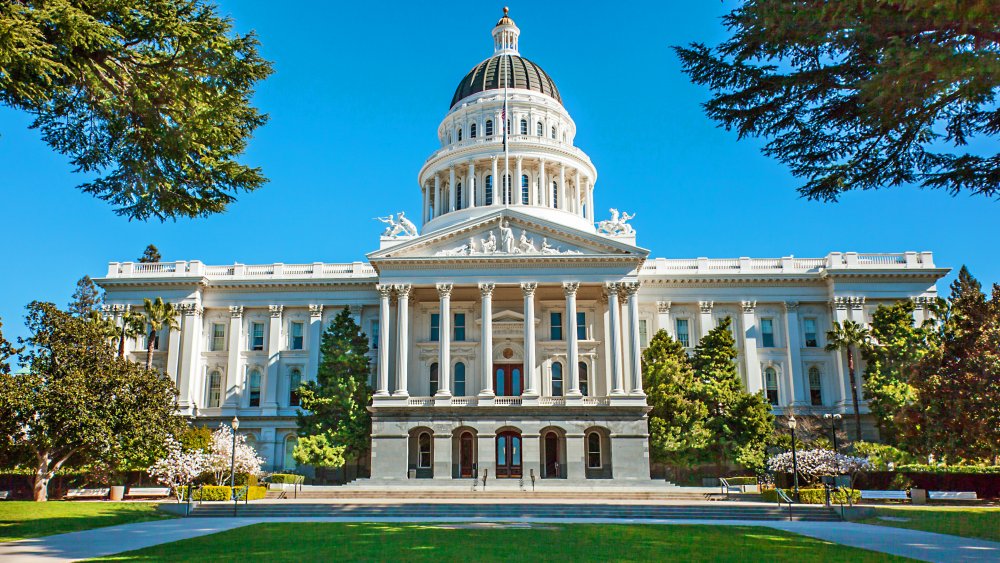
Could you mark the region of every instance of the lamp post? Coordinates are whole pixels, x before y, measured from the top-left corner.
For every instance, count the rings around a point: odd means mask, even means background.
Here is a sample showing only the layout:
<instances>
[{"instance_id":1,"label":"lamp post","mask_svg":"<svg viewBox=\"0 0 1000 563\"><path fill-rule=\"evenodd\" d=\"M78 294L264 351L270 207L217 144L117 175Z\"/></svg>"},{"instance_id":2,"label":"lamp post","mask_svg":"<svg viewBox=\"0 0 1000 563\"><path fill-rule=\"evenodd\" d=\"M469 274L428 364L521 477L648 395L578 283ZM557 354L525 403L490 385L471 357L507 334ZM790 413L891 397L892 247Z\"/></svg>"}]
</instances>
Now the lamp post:
<instances>
[{"instance_id":1,"label":"lamp post","mask_svg":"<svg viewBox=\"0 0 1000 563\"><path fill-rule=\"evenodd\" d=\"M239 427L239 420L235 415L231 423L233 436L232 445L231 472L231 493L234 503L233 516L235 517L237 513L238 500L237 498L235 486L235 474L236 440L236 433Z\"/></svg>"},{"instance_id":2,"label":"lamp post","mask_svg":"<svg viewBox=\"0 0 1000 563\"><path fill-rule=\"evenodd\" d=\"M795 498L795 502L800 502L799 488L797 468L796 445L795 431L797 424L797 422L793 414L788 420L788 426L791 432L792 446L793 474L793 478Z\"/></svg>"},{"instance_id":3,"label":"lamp post","mask_svg":"<svg viewBox=\"0 0 1000 563\"><path fill-rule=\"evenodd\" d=\"M838 413L832 415L829 413L824 414L824 419L830 420L831 425L831 429L833 449L835 453L839 453L837 443L836 430L836 426L837 422L841 420L842 416Z\"/></svg>"}]
</instances>

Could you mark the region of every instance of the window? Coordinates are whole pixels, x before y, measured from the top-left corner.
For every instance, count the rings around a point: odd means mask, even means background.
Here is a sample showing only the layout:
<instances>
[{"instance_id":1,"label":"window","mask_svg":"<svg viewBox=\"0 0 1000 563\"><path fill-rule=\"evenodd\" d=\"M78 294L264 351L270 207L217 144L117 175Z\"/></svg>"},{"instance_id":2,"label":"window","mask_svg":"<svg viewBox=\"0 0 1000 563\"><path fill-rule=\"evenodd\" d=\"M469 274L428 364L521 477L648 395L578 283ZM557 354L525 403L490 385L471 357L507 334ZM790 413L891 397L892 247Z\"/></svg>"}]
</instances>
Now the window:
<instances>
[{"instance_id":1,"label":"window","mask_svg":"<svg viewBox=\"0 0 1000 563\"><path fill-rule=\"evenodd\" d=\"M649 340L648 339L648 334L647 319L640 319L639 324L640 346L644 348L648 347Z\"/></svg>"},{"instance_id":2,"label":"window","mask_svg":"<svg viewBox=\"0 0 1000 563\"><path fill-rule=\"evenodd\" d=\"M761 334L762 332L761 346L767 348L773 348L775 344L773 320L765 318L766 319L761 319Z\"/></svg>"},{"instance_id":3,"label":"window","mask_svg":"<svg viewBox=\"0 0 1000 563\"><path fill-rule=\"evenodd\" d=\"M430 468L432 460L431 445L431 435L427 432L423 432L418 435L418 457L417 462L418 468Z\"/></svg>"},{"instance_id":4,"label":"window","mask_svg":"<svg viewBox=\"0 0 1000 563\"><path fill-rule=\"evenodd\" d=\"M521 203L526 205L529 204L529 179L527 175L522 175L521 182Z\"/></svg>"},{"instance_id":5,"label":"window","mask_svg":"<svg viewBox=\"0 0 1000 563\"><path fill-rule=\"evenodd\" d=\"M578 367L579 372L580 390L583 396L589 396L589 382L588 367L585 362L579 362Z\"/></svg>"},{"instance_id":6,"label":"window","mask_svg":"<svg viewBox=\"0 0 1000 563\"><path fill-rule=\"evenodd\" d=\"M463 187L461 182L457 182L456 193L456 210L461 210L463 207Z\"/></svg>"},{"instance_id":7,"label":"window","mask_svg":"<svg viewBox=\"0 0 1000 563\"><path fill-rule=\"evenodd\" d=\"M552 206L557 208L559 205L558 182L554 181L552 183Z\"/></svg>"},{"instance_id":8,"label":"window","mask_svg":"<svg viewBox=\"0 0 1000 563\"><path fill-rule=\"evenodd\" d=\"M820 369L816 366L811 366L808 371L808 377L810 393L810 401L812 406L823 406L822 389L822 381Z\"/></svg>"},{"instance_id":9,"label":"window","mask_svg":"<svg viewBox=\"0 0 1000 563\"><path fill-rule=\"evenodd\" d=\"M803 320L805 337L805 347L818 347L817 328L817 320L814 318L804 318Z\"/></svg>"},{"instance_id":10,"label":"window","mask_svg":"<svg viewBox=\"0 0 1000 563\"><path fill-rule=\"evenodd\" d=\"M493 180L492 175L487 175L485 179L485 205L493 205Z\"/></svg>"},{"instance_id":11,"label":"window","mask_svg":"<svg viewBox=\"0 0 1000 563\"><path fill-rule=\"evenodd\" d=\"M563 336L562 313L560 312L550 312L550 340L562 340Z\"/></svg>"},{"instance_id":12,"label":"window","mask_svg":"<svg viewBox=\"0 0 1000 563\"><path fill-rule=\"evenodd\" d=\"M457 141L461 142L463 139L463 131L461 128L457 130Z\"/></svg>"},{"instance_id":13,"label":"window","mask_svg":"<svg viewBox=\"0 0 1000 563\"><path fill-rule=\"evenodd\" d=\"M587 335L586 312L576 312L576 320L577 340L587 340Z\"/></svg>"},{"instance_id":14,"label":"window","mask_svg":"<svg viewBox=\"0 0 1000 563\"><path fill-rule=\"evenodd\" d=\"M470 126L470 138L476 138L477 136L477 124L473 122Z\"/></svg>"},{"instance_id":15,"label":"window","mask_svg":"<svg viewBox=\"0 0 1000 563\"><path fill-rule=\"evenodd\" d=\"M289 471L293 471L298 467L294 458L294 449L297 444L297 438L294 434L285 438L284 457L283 469Z\"/></svg>"},{"instance_id":16,"label":"window","mask_svg":"<svg viewBox=\"0 0 1000 563\"><path fill-rule=\"evenodd\" d=\"M538 137L544 136L544 128L543 124L540 120L536 125L536 133Z\"/></svg>"},{"instance_id":17,"label":"window","mask_svg":"<svg viewBox=\"0 0 1000 563\"><path fill-rule=\"evenodd\" d=\"M250 341L250 349L253 351L261 351L264 347L264 324L261 322L251 322Z\"/></svg>"},{"instance_id":18,"label":"window","mask_svg":"<svg viewBox=\"0 0 1000 563\"><path fill-rule=\"evenodd\" d=\"M437 362L431 364L430 368L429 383L429 394L434 395L437 393L439 385L439 367Z\"/></svg>"},{"instance_id":19,"label":"window","mask_svg":"<svg viewBox=\"0 0 1000 563\"><path fill-rule=\"evenodd\" d=\"M676 319L675 323L676 333L676 338L685 348L690 347L689 330L689 323L688 319Z\"/></svg>"},{"instance_id":20,"label":"window","mask_svg":"<svg viewBox=\"0 0 1000 563\"><path fill-rule=\"evenodd\" d=\"M371 349L378 349L379 336L379 331L380 329L378 320L371 320L370 323L371 345Z\"/></svg>"},{"instance_id":21,"label":"window","mask_svg":"<svg viewBox=\"0 0 1000 563\"><path fill-rule=\"evenodd\" d=\"M465 341L466 337L466 315L463 313L454 313L454 325L453 329L454 337L454 341L458 342Z\"/></svg>"},{"instance_id":22,"label":"window","mask_svg":"<svg viewBox=\"0 0 1000 563\"><path fill-rule=\"evenodd\" d=\"M557 127L553 126L551 128L551 138L553 139L557 139L557 135L556 128Z\"/></svg>"},{"instance_id":23,"label":"window","mask_svg":"<svg viewBox=\"0 0 1000 563\"><path fill-rule=\"evenodd\" d=\"M291 322L289 328L289 350L302 350L304 347L304 322Z\"/></svg>"},{"instance_id":24,"label":"window","mask_svg":"<svg viewBox=\"0 0 1000 563\"><path fill-rule=\"evenodd\" d=\"M209 376L207 406L210 407L219 407L221 399L221 373L218 371L213 371Z\"/></svg>"},{"instance_id":25,"label":"window","mask_svg":"<svg viewBox=\"0 0 1000 563\"><path fill-rule=\"evenodd\" d=\"M300 400L299 389L301 385L301 372L298 368L294 368L290 371L289 380L289 398L288 402L289 406L296 407L300 405Z\"/></svg>"},{"instance_id":26,"label":"window","mask_svg":"<svg viewBox=\"0 0 1000 563\"><path fill-rule=\"evenodd\" d=\"M508 204L512 203L511 179L510 175L505 174L503 177L504 179L503 193L502 195L504 204Z\"/></svg>"},{"instance_id":27,"label":"window","mask_svg":"<svg viewBox=\"0 0 1000 563\"><path fill-rule=\"evenodd\" d=\"M559 362L553 362L551 369L551 380L552 396L557 397L563 396L563 365Z\"/></svg>"},{"instance_id":28,"label":"window","mask_svg":"<svg viewBox=\"0 0 1000 563\"><path fill-rule=\"evenodd\" d=\"M773 368L769 367L765 369L765 378L766 396L769 403L773 405L778 405L778 388L776 371Z\"/></svg>"},{"instance_id":29,"label":"window","mask_svg":"<svg viewBox=\"0 0 1000 563\"><path fill-rule=\"evenodd\" d=\"M432 313L430 317L430 341L435 342L440 340L440 313Z\"/></svg>"},{"instance_id":30,"label":"window","mask_svg":"<svg viewBox=\"0 0 1000 563\"><path fill-rule=\"evenodd\" d=\"M253 369L250 374L249 381L249 395L248 406L253 407L259 407L261 399L261 372L257 369Z\"/></svg>"},{"instance_id":31,"label":"window","mask_svg":"<svg viewBox=\"0 0 1000 563\"><path fill-rule=\"evenodd\" d=\"M593 469L598 469L602 467L601 458L601 435L597 432L592 432L587 435L587 467Z\"/></svg>"},{"instance_id":32,"label":"window","mask_svg":"<svg viewBox=\"0 0 1000 563\"><path fill-rule=\"evenodd\" d=\"M493 127L493 121L491 120L487 120L485 124L485 134L488 138L494 134Z\"/></svg>"},{"instance_id":33,"label":"window","mask_svg":"<svg viewBox=\"0 0 1000 563\"><path fill-rule=\"evenodd\" d=\"M528 135L528 124L527 120L523 119L520 122L520 134L523 135Z\"/></svg>"},{"instance_id":34,"label":"window","mask_svg":"<svg viewBox=\"0 0 1000 563\"><path fill-rule=\"evenodd\" d=\"M211 328L210 351L223 351L225 347L225 325L221 323L212 323Z\"/></svg>"},{"instance_id":35,"label":"window","mask_svg":"<svg viewBox=\"0 0 1000 563\"><path fill-rule=\"evenodd\" d=\"M454 396L466 396L466 368L464 363L459 362L454 365Z\"/></svg>"}]
</instances>

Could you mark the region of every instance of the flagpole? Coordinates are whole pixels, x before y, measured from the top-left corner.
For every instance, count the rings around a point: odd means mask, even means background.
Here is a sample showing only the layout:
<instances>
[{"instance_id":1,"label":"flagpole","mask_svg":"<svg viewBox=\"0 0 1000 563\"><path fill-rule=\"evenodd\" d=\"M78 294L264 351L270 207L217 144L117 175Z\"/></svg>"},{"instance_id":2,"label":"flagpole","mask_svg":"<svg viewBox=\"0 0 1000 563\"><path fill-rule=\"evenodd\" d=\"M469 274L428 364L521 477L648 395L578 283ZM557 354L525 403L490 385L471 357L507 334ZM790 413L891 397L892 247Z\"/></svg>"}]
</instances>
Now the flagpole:
<instances>
[{"instance_id":1,"label":"flagpole","mask_svg":"<svg viewBox=\"0 0 1000 563\"><path fill-rule=\"evenodd\" d=\"M505 160L504 171L503 190L502 195L505 208L509 204L508 189L512 190L513 183L509 177L509 152L508 125L510 118L508 114L508 93L507 95L508 80L506 70L506 64L504 65L503 71L504 79L503 123L502 123L504 138L504 154ZM503 63L506 63L509 55L504 55Z\"/></svg>"}]
</instances>

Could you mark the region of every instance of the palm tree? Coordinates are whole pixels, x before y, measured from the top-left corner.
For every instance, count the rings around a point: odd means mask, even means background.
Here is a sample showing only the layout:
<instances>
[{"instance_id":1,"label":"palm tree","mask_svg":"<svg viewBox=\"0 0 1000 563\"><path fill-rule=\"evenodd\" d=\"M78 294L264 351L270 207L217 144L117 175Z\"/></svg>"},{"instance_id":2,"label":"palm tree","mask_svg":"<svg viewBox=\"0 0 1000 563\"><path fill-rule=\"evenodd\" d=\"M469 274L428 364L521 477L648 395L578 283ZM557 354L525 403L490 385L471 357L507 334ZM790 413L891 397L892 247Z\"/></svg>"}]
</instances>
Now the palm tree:
<instances>
[{"instance_id":1,"label":"palm tree","mask_svg":"<svg viewBox=\"0 0 1000 563\"><path fill-rule=\"evenodd\" d=\"M154 346L158 332L164 329L170 329L179 330L180 326L177 321L178 311L174 304L168 302L164 302L161 297L157 297L154 302L145 297L144 304L145 320L149 327L149 335L147 342L146 369L152 369L152 363Z\"/></svg>"},{"instance_id":2,"label":"palm tree","mask_svg":"<svg viewBox=\"0 0 1000 563\"><path fill-rule=\"evenodd\" d=\"M118 329L119 349L118 351L119 357L125 358L125 343L127 339L135 338L144 333L147 324L145 315L133 311L129 309L124 312L122 319L122 325Z\"/></svg>"},{"instance_id":3,"label":"palm tree","mask_svg":"<svg viewBox=\"0 0 1000 563\"><path fill-rule=\"evenodd\" d=\"M827 333L827 344L826 349L830 351L846 351L848 364L849 376L856 430L856 438L860 441L862 437L861 432L861 421L859 407L859 395L857 387L855 369L855 354L854 350L868 343L871 334L867 327L851 320L845 320L842 324L835 321L833 330Z\"/></svg>"}]
</instances>

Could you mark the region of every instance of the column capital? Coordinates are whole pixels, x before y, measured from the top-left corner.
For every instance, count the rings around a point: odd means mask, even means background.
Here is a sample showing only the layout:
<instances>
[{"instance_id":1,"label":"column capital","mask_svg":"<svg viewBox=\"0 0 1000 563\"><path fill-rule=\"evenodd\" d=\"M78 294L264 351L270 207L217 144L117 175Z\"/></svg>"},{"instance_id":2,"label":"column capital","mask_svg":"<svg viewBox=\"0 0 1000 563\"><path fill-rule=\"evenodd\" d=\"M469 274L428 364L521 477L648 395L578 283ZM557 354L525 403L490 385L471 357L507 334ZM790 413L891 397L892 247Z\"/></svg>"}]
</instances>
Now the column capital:
<instances>
[{"instance_id":1,"label":"column capital","mask_svg":"<svg viewBox=\"0 0 1000 563\"><path fill-rule=\"evenodd\" d=\"M495 283L479 283L478 287L483 297L491 296L495 288Z\"/></svg>"},{"instance_id":2,"label":"column capital","mask_svg":"<svg viewBox=\"0 0 1000 563\"><path fill-rule=\"evenodd\" d=\"M657 301L656 304L658 313L663 314L669 314L671 308L672 302L670 301Z\"/></svg>"},{"instance_id":3,"label":"column capital","mask_svg":"<svg viewBox=\"0 0 1000 563\"><path fill-rule=\"evenodd\" d=\"M185 316L193 316L202 314L202 308L196 304L192 303L182 303L177 305L177 309Z\"/></svg>"},{"instance_id":4,"label":"column capital","mask_svg":"<svg viewBox=\"0 0 1000 563\"><path fill-rule=\"evenodd\" d=\"M620 289L620 284L612 282L609 282L604 284L605 293L609 295L613 295L618 296Z\"/></svg>"},{"instance_id":5,"label":"column capital","mask_svg":"<svg viewBox=\"0 0 1000 563\"><path fill-rule=\"evenodd\" d=\"M391 295L393 287L392 285L380 284L376 284L375 288L382 298L387 298Z\"/></svg>"},{"instance_id":6,"label":"column capital","mask_svg":"<svg viewBox=\"0 0 1000 563\"><path fill-rule=\"evenodd\" d=\"M793 312L797 310L799 306L799 302L795 301L787 301L783 303L784 307L787 312Z\"/></svg>"},{"instance_id":7,"label":"column capital","mask_svg":"<svg viewBox=\"0 0 1000 563\"><path fill-rule=\"evenodd\" d=\"M409 298L412 288L412 284L398 284L394 286L395 293L396 292L398 297L403 298Z\"/></svg>"},{"instance_id":8,"label":"column capital","mask_svg":"<svg viewBox=\"0 0 1000 563\"><path fill-rule=\"evenodd\" d=\"M453 284L447 283L440 283L436 284L436 288L439 295L439 297L450 297L451 293L453 289Z\"/></svg>"},{"instance_id":9,"label":"column capital","mask_svg":"<svg viewBox=\"0 0 1000 563\"><path fill-rule=\"evenodd\" d=\"M532 282L526 282L520 284L520 288L525 296L533 296L537 288L538 283Z\"/></svg>"},{"instance_id":10,"label":"column capital","mask_svg":"<svg viewBox=\"0 0 1000 563\"><path fill-rule=\"evenodd\" d=\"M323 312L323 308L324 308L322 304L309 304L309 313L311 317L321 317Z\"/></svg>"},{"instance_id":11,"label":"column capital","mask_svg":"<svg viewBox=\"0 0 1000 563\"><path fill-rule=\"evenodd\" d=\"M621 289L629 296L632 296L638 293L641 283L636 281L637 282L624 282L620 284Z\"/></svg>"},{"instance_id":12,"label":"column capital","mask_svg":"<svg viewBox=\"0 0 1000 563\"><path fill-rule=\"evenodd\" d=\"M562 284L566 296L571 296L571 295L575 296L580 286L579 282L565 282Z\"/></svg>"},{"instance_id":13,"label":"column capital","mask_svg":"<svg viewBox=\"0 0 1000 563\"><path fill-rule=\"evenodd\" d=\"M744 313L754 313L756 306L756 301L749 300L741 301L741 306Z\"/></svg>"},{"instance_id":14,"label":"column capital","mask_svg":"<svg viewBox=\"0 0 1000 563\"><path fill-rule=\"evenodd\" d=\"M862 310L865 303L866 298L863 296L857 296L849 298L849 303L852 310Z\"/></svg>"},{"instance_id":15,"label":"column capital","mask_svg":"<svg viewBox=\"0 0 1000 563\"><path fill-rule=\"evenodd\" d=\"M232 318L242 318L244 311L244 306L230 306L229 311Z\"/></svg>"},{"instance_id":16,"label":"column capital","mask_svg":"<svg viewBox=\"0 0 1000 563\"><path fill-rule=\"evenodd\" d=\"M269 308L269 313L271 318L278 318L281 316L283 309L283 305L269 305L268 310Z\"/></svg>"},{"instance_id":17,"label":"column capital","mask_svg":"<svg viewBox=\"0 0 1000 563\"><path fill-rule=\"evenodd\" d=\"M848 298L840 296L834 296L829 302L831 308L839 310L846 310L848 307Z\"/></svg>"},{"instance_id":18,"label":"column capital","mask_svg":"<svg viewBox=\"0 0 1000 563\"><path fill-rule=\"evenodd\" d=\"M699 308L701 313L711 313L714 306L714 301L699 301Z\"/></svg>"}]
</instances>

